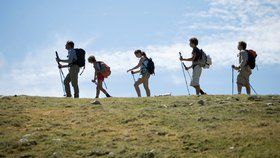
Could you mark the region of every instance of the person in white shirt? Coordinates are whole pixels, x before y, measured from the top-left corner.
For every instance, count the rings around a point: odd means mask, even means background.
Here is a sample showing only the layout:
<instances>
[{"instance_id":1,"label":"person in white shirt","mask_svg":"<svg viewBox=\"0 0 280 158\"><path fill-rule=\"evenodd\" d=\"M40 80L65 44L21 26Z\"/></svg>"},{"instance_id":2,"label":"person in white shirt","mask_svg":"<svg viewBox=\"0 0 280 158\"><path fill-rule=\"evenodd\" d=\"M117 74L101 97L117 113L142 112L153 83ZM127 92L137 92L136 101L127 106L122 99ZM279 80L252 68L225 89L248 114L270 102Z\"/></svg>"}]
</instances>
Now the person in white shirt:
<instances>
[{"instance_id":1,"label":"person in white shirt","mask_svg":"<svg viewBox=\"0 0 280 158\"><path fill-rule=\"evenodd\" d=\"M252 71L249 65L247 64L248 60L248 52L246 50L247 45L244 41L240 41L238 44L238 50L240 51L238 55L239 57L239 66L232 65L232 68L238 71L239 73L237 77L237 86L238 94L241 94L242 89L243 85L246 89L247 94L250 95L251 91L250 87L249 78L252 73Z\"/></svg>"}]
</instances>

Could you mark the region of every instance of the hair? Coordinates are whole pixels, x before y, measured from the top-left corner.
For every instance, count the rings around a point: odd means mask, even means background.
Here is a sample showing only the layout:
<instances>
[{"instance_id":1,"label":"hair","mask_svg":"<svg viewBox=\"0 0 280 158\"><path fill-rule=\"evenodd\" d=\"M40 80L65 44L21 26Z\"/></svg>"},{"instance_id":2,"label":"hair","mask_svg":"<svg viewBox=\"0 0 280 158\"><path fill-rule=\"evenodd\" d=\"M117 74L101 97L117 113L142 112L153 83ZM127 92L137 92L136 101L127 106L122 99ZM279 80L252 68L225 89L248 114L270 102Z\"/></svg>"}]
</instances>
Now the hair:
<instances>
[{"instance_id":1,"label":"hair","mask_svg":"<svg viewBox=\"0 0 280 158\"><path fill-rule=\"evenodd\" d=\"M88 57L88 62L89 62L91 63L96 62L96 60L94 56L92 55Z\"/></svg>"},{"instance_id":2,"label":"hair","mask_svg":"<svg viewBox=\"0 0 280 158\"><path fill-rule=\"evenodd\" d=\"M198 39L195 37L193 37L189 39L190 43L194 44L196 47L198 44Z\"/></svg>"},{"instance_id":3,"label":"hair","mask_svg":"<svg viewBox=\"0 0 280 158\"><path fill-rule=\"evenodd\" d=\"M238 44L239 45L245 50L247 46L246 42L243 41L239 41Z\"/></svg>"},{"instance_id":4,"label":"hair","mask_svg":"<svg viewBox=\"0 0 280 158\"><path fill-rule=\"evenodd\" d=\"M134 54L141 54L141 56L143 56L147 58L146 53L142 51L139 49L137 50L135 50Z\"/></svg>"},{"instance_id":5,"label":"hair","mask_svg":"<svg viewBox=\"0 0 280 158\"><path fill-rule=\"evenodd\" d=\"M68 40L66 44L70 46L72 48L74 48L74 42L69 40L69 42Z\"/></svg>"}]
</instances>

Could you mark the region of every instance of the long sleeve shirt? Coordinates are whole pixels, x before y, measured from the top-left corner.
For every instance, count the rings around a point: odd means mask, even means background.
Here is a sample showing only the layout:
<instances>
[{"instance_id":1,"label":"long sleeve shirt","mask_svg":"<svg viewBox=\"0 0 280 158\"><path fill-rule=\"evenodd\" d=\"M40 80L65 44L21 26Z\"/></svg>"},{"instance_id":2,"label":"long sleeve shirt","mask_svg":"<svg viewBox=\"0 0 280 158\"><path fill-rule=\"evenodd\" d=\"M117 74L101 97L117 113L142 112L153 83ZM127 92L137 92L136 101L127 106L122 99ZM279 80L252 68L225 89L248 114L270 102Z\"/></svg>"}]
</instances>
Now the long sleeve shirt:
<instances>
[{"instance_id":1,"label":"long sleeve shirt","mask_svg":"<svg viewBox=\"0 0 280 158\"><path fill-rule=\"evenodd\" d=\"M76 60L77 60L77 56L74 48L70 49L68 51L68 57L67 55L68 59L66 60L60 60L63 62L71 64L72 63Z\"/></svg>"}]
</instances>

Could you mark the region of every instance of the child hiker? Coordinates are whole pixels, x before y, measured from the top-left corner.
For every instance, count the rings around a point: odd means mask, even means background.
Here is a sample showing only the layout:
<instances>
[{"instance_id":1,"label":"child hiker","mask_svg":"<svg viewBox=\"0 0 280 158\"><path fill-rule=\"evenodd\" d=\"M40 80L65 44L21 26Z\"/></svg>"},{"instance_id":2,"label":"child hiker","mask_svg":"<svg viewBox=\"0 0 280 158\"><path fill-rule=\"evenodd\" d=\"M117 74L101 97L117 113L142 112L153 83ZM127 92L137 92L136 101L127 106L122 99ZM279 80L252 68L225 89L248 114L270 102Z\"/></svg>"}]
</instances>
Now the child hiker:
<instances>
[{"instance_id":1,"label":"child hiker","mask_svg":"<svg viewBox=\"0 0 280 158\"><path fill-rule=\"evenodd\" d=\"M141 94L139 86L141 84L143 84L144 88L146 92L147 97L150 97L149 80L150 76L150 72L148 70L148 64L150 59L148 59L145 53L146 52L144 52L140 50L136 50L134 53L137 58L139 58L139 64L134 67L126 71L129 72L131 71L132 74L139 73L141 77L135 82L134 86L137 93L138 97L141 97ZM133 70L137 69L140 68L140 70L134 71Z\"/></svg>"},{"instance_id":2,"label":"child hiker","mask_svg":"<svg viewBox=\"0 0 280 158\"><path fill-rule=\"evenodd\" d=\"M239 51L240 51L238 55L239 59L239 64L238 66L232 65L232 67L234 70L238 70L239 73L237 77L237 86L238 94L241 94L242 87L244 86L246 89L247 94L250 95L251 93L250 85L249 80L249 78L252 73L251 68L248 64L248 52L246 50L247 45L244 41L240 41L237 47Z\"/></svg>"},{"instance_id":3,"label":"child hiker","mask_svg":"<svg viewBox=\"0 0 280 158\"><path fill-rule=\"evenodd\" d=\"M193 69L192 74L191 82L190 86L194 87L196 91L196 95L202 94L201 95L207 94L200 88L200 86L199 82L202 71L202 67L203 67L205 63L206 62L202 60L202 54L203 52L197 47L198 43L198 42L197 38L192 38L189 40L189 44L192 49L193 47L192 56L193 57L185 59L181 57L180 58L181 61L191 61L192 63L193 64L189 67L185 67L185 68L187 71L191 68Z\"/></svg>"},{"instance_id":4,"label":"child hiker","mask_svg":"<svg viewBox=\"0 0 280 158\"><path fill-rule=\"evenodd\" d=\"M110 67L107 66L104 62L100 61L96 61L95 57L94 56L90 56L88 59L88 62L93 64L94 70L95 70L94 79L91 81L97 85L96 88L96 97L94 98L99 98L100 91L102 91L106 96L107 97L111 97L105 89L103 88L102 83L106 77L107 78L110 75L111 71L110 72ZM97 84L96 82L97 79Z\"/></svg>"}]
</instances>

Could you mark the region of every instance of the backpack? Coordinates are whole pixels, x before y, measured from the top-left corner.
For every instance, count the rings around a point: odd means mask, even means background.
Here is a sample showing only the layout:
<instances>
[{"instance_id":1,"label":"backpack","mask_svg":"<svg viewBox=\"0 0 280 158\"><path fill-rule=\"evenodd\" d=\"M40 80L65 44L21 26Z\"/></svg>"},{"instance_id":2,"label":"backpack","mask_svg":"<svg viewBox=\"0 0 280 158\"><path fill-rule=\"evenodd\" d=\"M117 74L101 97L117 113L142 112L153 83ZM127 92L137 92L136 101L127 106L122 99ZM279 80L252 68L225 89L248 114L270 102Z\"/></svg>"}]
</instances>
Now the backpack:
<instances>
[{"instance_id":1,"label":"backpack","mask_svg":"<svg viewBox=\"0 0 280 158\"><path fill-rule=\"evenodd\" d=\"M103 62L100 61L98 62L100 66L101 71L100 69L100 73L103 74L101 75L105 77L103 78L108 78L106 77L110 76L111 72L110 67L106 64Z\"/></svg>"},{"instance_id":2,"label":"backpack","mask_svg":"<svg viewBox=\"0 0 280 158\"><path fill-rule=\"evenodd\" d=\"M201 51L201 56L200 60L202 60L204 70L205 69L209 69L212 64L212 59L209 54L208 56L201 48L200 53Z\"/></svg>"},{"instance_id":3,"label":"backpack","mask_svg":"<svg viewBox=\"0 0 280 158\"><path fill-rule=\"evenodd\" d=\"M146 58L146 60L148 60L147 66L144 65L148 71L150 75L151 74L155 74L155 66L153 60L152 62L152 58Z\"/></svg>"},{"instance_id":4,"label":"backpack","mask_svg":"<svg viewBox=\"0 0 280 158\"><path fill-rule=\"evenodd\" d=\"M246 50L248 54L248 58L247 65L250 65L248 66L252 69L254 69L256 65L256 61L257 53L253 50Z\"/></svg>"},{"instance_id":5,"label":"backpack","mask_svg":"<svg viewBox=\"0 0 280 158\"><path fill-rule=\"evenodd\" d=\"M86 54L85 50L84 50L80 48L76 48L75 50L77 58L78 59L71 64L75 64L79 66L80 67L84 67L85 65L85 54Z\"/></svg>"}]
</instances>

